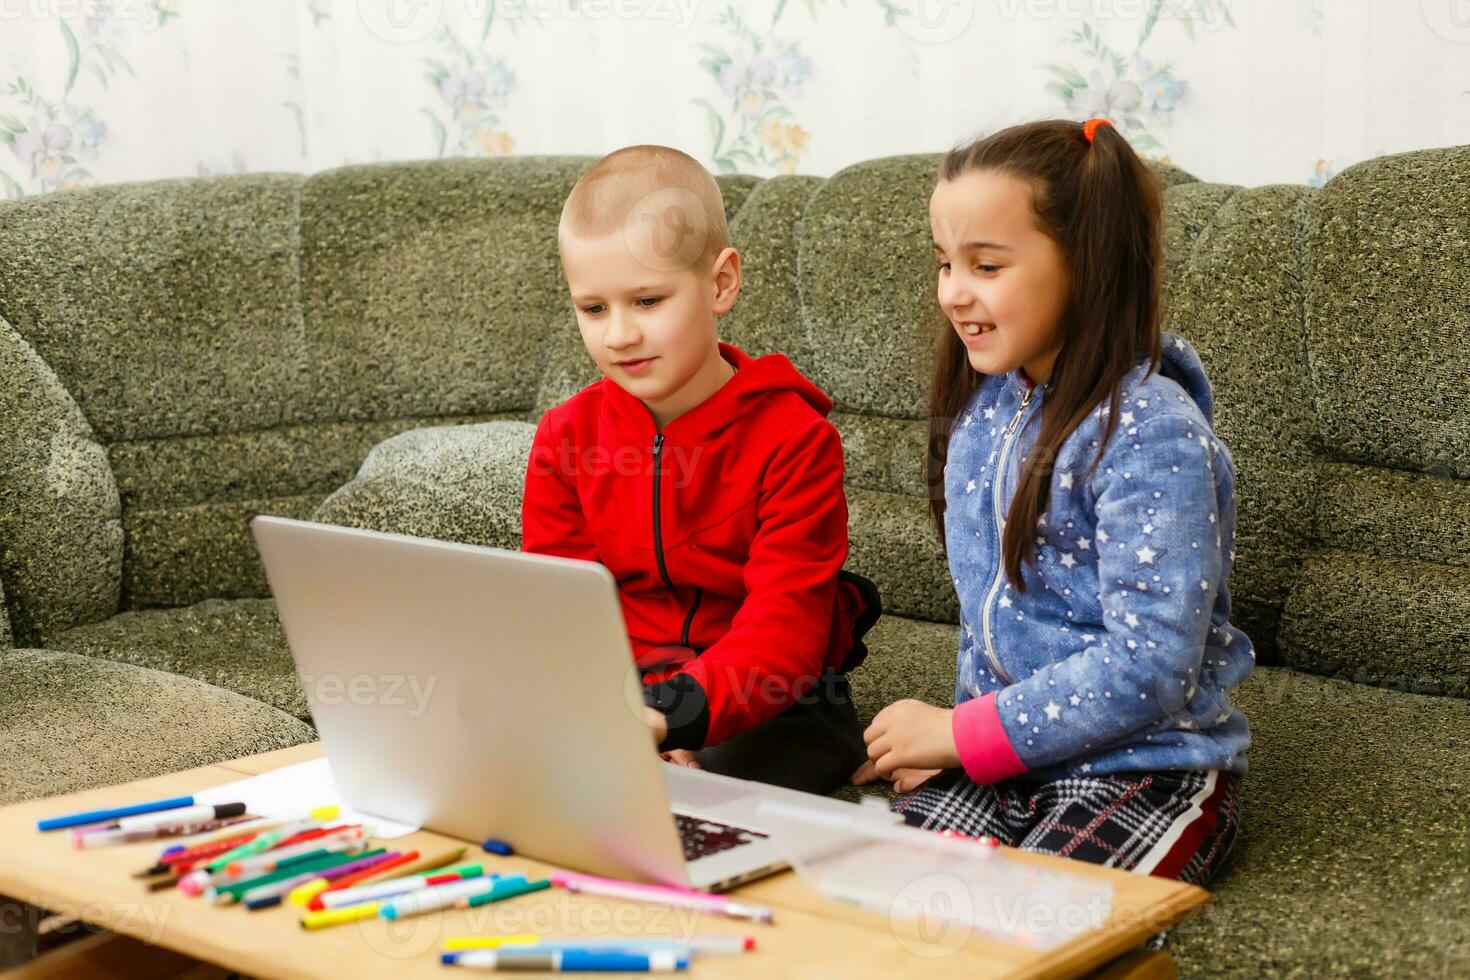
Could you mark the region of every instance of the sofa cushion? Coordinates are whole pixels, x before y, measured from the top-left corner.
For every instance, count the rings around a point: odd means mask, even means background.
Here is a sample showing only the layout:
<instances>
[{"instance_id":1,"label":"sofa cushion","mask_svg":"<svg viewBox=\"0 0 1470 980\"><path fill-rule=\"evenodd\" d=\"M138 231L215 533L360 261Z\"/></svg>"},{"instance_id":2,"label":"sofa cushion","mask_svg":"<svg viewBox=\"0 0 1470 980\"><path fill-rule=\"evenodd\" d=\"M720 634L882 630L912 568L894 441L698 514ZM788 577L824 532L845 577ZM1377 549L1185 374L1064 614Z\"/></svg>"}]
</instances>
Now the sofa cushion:
<instances>
[{"instance_id":1,"label":"sofa cushion","mask_svg":"<svg viewBox=\"0 0 1470 980\"><path fill-rule=\"evenodd\" d=\"M100 619L118 611L123 545L118 491L105 452L75 400L29 342L0 317L0 570L15 642L30 644L71 626Z\"/></svg>"},{"instance_id":2,"label":"sofa cushion","mask_svg":"<svg viewBox=\"0 0 1470 980\"><path fill-rule=\"evenodd\" d=\"M59 650L171 672L243 695L305 720L310 714L272 600L249 599L245 600L210 600L182 608L125 612L101 622L68 631L57 636L52 646Z\"/></svg>"},{"instance_id":3,"label":"sofa cushion","mask_svg":"<svg viewBox=\"0 0 1470 980\"><path fill-rule=\"evenodd\" d=\"M311 517L318 522L511 549L520 547L520 515L525 472L536 427L531 423L500 421L480 425L428 428L402 433L374 448L362 465L356 478L326 499Z\"/></svg>"},{"instance_id":4,"label":"sofa cushion","mask_svg":"<svg viewBox=\"0 0 1470 980\"><path fill-rule=\"evenodd\" d=\"M262 566L247 522L258 513L305 518L326 496L349 480L373 446L398 432L426 425L480 422L495 415L476 415L312 423L232 434L122 441L108 447L121 496L126 540L122 601L124 608L188 605L209 598L261 598L269 595Z\"/></svg>"},{"instance_id":5,"label":"sofa cushion","mask_svg":"<svg viewBox=\"0 0 1470 980\"><path fill-rule=\"evenodd\" d=\"M1189 340L1199 352L1215 394L1215 430L1228 447L1235 465L1237 514L1236 537L1237 559L1231 574L1232 621L1250 636L1263 663L1275 658L1275 638L1281 610L1311 536L1320 475L1311 385L1303 375L1307 355L1301 320L1305 294L1302 267L1306 221L1317 192L1301 185L1247 189L1210 184L1192 184L1169 189L1165 196L1166 296L1163 310L1165 327Z\"/></svg>"},{"instance_id":6,"label":"sofa cushion","mask_svg":"<svg viewBox=\"0 0 1470 980\"><path fill-rule=\"evenodd\" d=\"M160 775L298 744L316 738L310 726L275 709L242 696L172 674L62 652L27 649L0 650L0 728L5 731L6 751L0 755L0 805Z\"/></svg>"},{"instance_id":7,"label":"sofa cushion","mask_svg":"<svg viewBox=\"0 0 1470 980\"><path fill-rule=\"evenodd\" d=\"M1251 721L1252 742L1242 798L1242 832L1231 857L1211 887L1215 904L1174 931L1169 942L1183 976L1447 976L1470 967L1470 811L1464 803L1470 793L1470 703L1460 699L1418 695L1314 676L1287 668L1260 667L1231 697Z\"/></svg>"}]
</instances>

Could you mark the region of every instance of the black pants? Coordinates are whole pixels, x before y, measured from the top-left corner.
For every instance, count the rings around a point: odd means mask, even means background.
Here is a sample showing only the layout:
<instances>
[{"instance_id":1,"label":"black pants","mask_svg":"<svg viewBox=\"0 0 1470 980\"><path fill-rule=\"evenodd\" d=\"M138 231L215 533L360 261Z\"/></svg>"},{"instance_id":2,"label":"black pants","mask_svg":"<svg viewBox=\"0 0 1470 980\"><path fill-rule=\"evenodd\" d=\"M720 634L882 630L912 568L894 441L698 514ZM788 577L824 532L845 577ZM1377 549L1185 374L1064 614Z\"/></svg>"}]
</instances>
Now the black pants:
<instances>
[{"instance_id":1,"label":"black pants","mask_svg":"<svg viewBox=\"0 0 1470 980\"><path fill-rule=\"evenodd\" d=\"M810 691L778 715L745 732L695 753L699 765L708 771L824 795L848 783L851 774L867 759L862 724L852 703L846 672L828 669ZM882 606L878 589L869 579L844 569L839 572L839 583L848 583L859 592L865 608L854 624L852 649L842 668L852 670L868 655L863 638L881 616Z\"/></svg>"},{"instance_id":2,"label":"black pants","mask_svg":"<svg viewBox=\"0 0 1470 980\"><path fill-rule=\"evenodd\" d=\"M708 771L824 795L847 783L851 774L867 758L862 725L852 704L846 675L830 670L802 697L778 715L723 742L695 753L699 765Z\"/></svg>"}]
</instances>

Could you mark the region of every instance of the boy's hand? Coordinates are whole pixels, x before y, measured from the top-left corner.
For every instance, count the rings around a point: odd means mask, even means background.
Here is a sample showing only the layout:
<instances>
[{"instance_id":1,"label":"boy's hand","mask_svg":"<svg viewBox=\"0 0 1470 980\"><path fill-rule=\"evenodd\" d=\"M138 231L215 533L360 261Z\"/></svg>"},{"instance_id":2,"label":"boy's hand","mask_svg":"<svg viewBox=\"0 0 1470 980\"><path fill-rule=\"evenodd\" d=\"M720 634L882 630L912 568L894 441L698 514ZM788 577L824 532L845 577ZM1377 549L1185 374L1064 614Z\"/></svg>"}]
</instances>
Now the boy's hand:
<instances>
[{"instance_id":1,"label":"boy's hand","mask_svg":"<svg viewBox=\"0 0 1470 980\"><path fill-rule=\"evenodd\" d=\"M665 761L697 769L701 768L694 753L684 749L676 749L668 752L660 753L661 758Z\"/></svg>"},{"instance_id":2,"label":"boy's hand","mask_svg":"<svg viewBox=\"0 0 1470 980\"><path fill-rule=\"evenodd\" d=\"M868 755L877 776L894 781L900 769L945 769L959 766L960 762L951 726L953 710L936 707L916 700L905 699L888 706L878 713L864 734Z\"/></svg>"},{"instance_id":3,"label":"boy's hand","mask_svg":"<svg viewBox=\"0 0 1470 980\"><path fill-rule=\"evenodd\" d=\"M936 769L899 768L893 772L891 779L895 790L900 793L907 793L917 788L943 770ZM854 785L862 785L883 778L878 775L874 761L870 760L863 763L853 774L851 780Z\"/></svg>"}]
</instances>

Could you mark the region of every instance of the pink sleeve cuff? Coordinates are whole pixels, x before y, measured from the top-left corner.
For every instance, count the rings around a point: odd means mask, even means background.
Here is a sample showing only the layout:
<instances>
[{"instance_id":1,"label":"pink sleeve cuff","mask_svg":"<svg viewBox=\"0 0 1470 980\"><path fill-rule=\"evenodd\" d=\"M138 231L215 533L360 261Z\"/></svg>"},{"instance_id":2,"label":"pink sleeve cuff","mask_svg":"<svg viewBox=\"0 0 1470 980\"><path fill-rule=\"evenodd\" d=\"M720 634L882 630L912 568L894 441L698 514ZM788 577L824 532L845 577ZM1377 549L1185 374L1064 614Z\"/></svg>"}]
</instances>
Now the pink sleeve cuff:
<instances>
[{"instance_id":1,"label":"pink sleeve cuff","mask_svg":"<svg viewBox=\"0 0 1470 980\"><path fill-rule=\"evenodd\" d=\"M966 774L976 783L986 785L1028 771L1028 767L1023 763L1015 751L1001 723L996 704L997 692L992 692L981 697L966 701L957 706L952 715L952 729L958 754Z\"/></svg>"}]
</instances>

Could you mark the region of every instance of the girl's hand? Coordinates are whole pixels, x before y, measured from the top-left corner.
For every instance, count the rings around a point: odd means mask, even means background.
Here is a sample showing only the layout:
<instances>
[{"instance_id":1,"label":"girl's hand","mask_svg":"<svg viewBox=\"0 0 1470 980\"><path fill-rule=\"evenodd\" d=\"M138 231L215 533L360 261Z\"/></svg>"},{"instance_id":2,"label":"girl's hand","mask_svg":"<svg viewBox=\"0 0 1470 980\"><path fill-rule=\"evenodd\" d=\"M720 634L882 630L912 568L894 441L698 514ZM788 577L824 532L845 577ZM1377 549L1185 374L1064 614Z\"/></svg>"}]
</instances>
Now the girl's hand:
<instances>
[{"instance_id":1,"label":"girl's hand","mask_svg":"<svg viewBox=\"0 0 1470 980\"><path fill-rule=\"evenodd\" d=\"M694 753L688 750L676 749L660 754L661 758L665 761L697 769L701 768Z\"/></svg>"},{"instance_id":2,"label":"girl's hand","mask_svg":"<svg viewBox=\"0 0 1470 980\"><path fill-rule=\"evenodd\" d=\"M905 793L916 789L929 779L941 772L940 769L899 768L892 775L892 781L896 792ZM875 763L870 760L863 763L853 775L851 780L854 785L862 785L882 778L877 773Z\"/></svg>"},{"instance_id":3,"label":"girl's hand","mask_svg":"<svg viewBox=\"0 0 1470 980\"><path fill-rule=\"evenodd\" d=\"M953 710L936 707L916 700L904 699L881 710L864 733L869 758L877 775L890 780L896 779L899 769L945 769L959 766L960 762L951 727Z\"/></svg>"}]
</instances>

